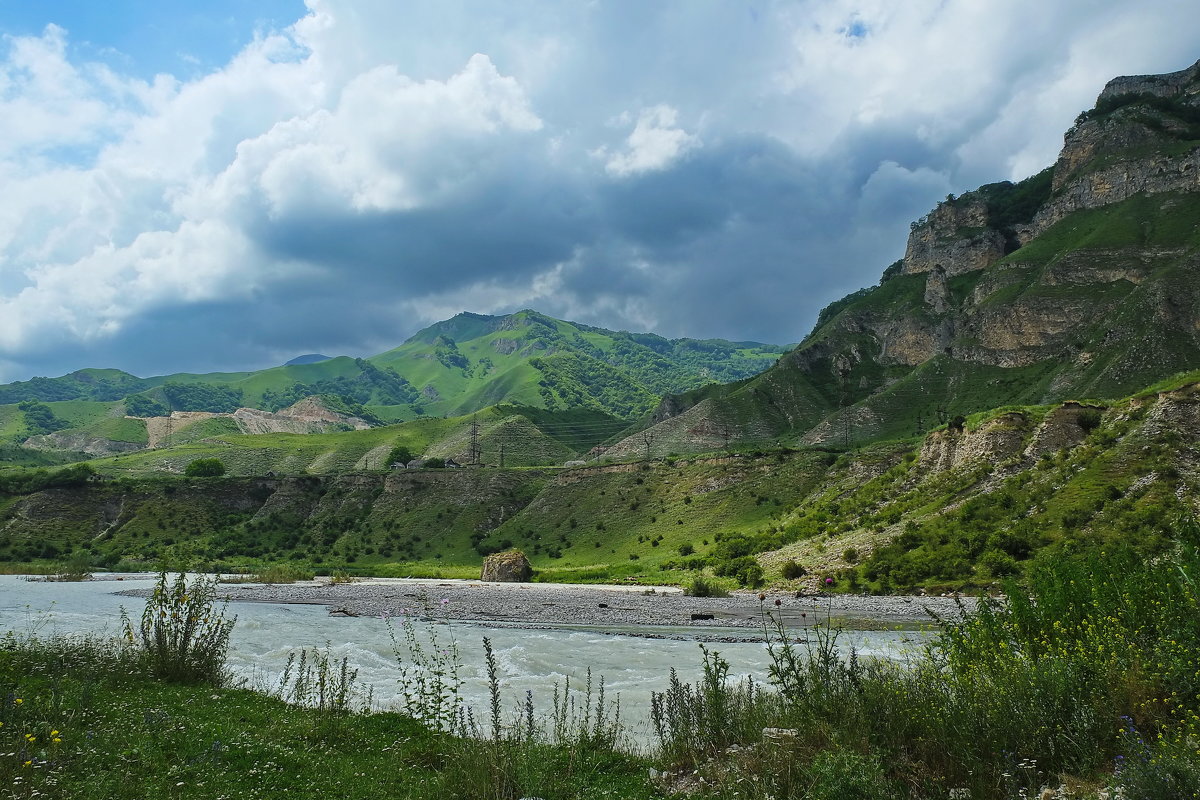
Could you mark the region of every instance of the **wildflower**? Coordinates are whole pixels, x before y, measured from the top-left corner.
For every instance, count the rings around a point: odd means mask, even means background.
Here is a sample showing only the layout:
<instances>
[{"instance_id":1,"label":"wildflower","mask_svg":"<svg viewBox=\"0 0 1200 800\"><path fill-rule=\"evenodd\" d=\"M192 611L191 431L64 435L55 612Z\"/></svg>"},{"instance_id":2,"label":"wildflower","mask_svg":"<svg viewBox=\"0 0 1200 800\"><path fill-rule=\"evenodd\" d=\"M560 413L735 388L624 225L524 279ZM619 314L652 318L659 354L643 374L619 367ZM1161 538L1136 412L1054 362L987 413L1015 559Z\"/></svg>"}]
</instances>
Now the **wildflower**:
<instances>
[{"instance_id":1,"label":"wildflower","mask_svg":"<svg viewBox=\"0 0 1200 800\"><path fill-rule=\"evenodd\" d=\"M447 598L443 598L440 600L440 604L444 606L448 604L449 603L449 599Z\"/></svg>"},{"instance_id":2,"label":"wildflower","mask_svg":"<svg viewBox=\"0 0 1200 800\"><path fill-rule=\"evenodd\" d=\"M13 701L14 705L20 705L24 702L22 698L15 698Z\"/></svg>"},{"instance_id":3,"label":"wildflower","mask_svg":"<svg viewBox=\"0 0 1200 800\"><path fill-rule=\"evenodd\" d=\"M833 585L834 581L832 577L828 577L824 579L827 586Z\"/></svg>"},{"instance_id":4,"label":"wildflower","mask_svg":"<svg viewBox=\"0 0 1200 800\"><path fill-rule=\"evenodd\" d=\"M50 735L53 737L59 735L60 731L56 729L52 730Z\"/></svg>"}]
</instances>

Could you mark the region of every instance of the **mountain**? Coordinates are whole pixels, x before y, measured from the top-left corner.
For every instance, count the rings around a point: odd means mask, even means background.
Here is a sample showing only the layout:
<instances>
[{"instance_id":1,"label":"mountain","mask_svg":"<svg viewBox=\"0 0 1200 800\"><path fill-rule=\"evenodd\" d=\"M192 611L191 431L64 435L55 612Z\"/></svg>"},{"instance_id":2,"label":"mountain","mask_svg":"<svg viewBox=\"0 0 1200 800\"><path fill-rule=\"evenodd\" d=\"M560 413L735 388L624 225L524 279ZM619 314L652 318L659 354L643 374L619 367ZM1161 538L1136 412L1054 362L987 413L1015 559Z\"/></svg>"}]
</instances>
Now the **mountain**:
<instances>
[{"instance_id":1,"label":"mountain","mask_svg":"<svg viewBox=\"0 0 1200 800\"><path fill-rule=\"evenodd\" d=\"M370 358L303 356L281 366L253 372L195 374L186 372L143 379L118 370L82 370L57 378L39 378L0 386L0 438L15 446L26 442L40 450L59 449L98 455L154 447L166 441L146 431L176 424L165 422L172 414L231 415L220 432L267 432L243 423L259 412L281 413L311 397L345 417L340 421L358 427L350 418L383 424L434 416L456 417L503 403L556 411L583 409L601 415L608 435L627 427L620 422L648 414L664 394L752 375L770 366L787 348L754 342L663 338L656 335L620 332L559 320L528 310L500 317L463 313L418 332L399 347ZM290 430L286 424L271 424L266 431ZM18 404L39 403L37 411L22 410ZM184 416L181 421L189 426L197 418Z\"/></svg>"},{"instance_id":2,"label":"mountain","mask_svg":"<svg viewBox=\"0 0 1200 800\"><path fill-rule=\"evenodd\" d=\"M746 381L666 397L654 414L654 427L613 447L612 456L627 456L643 451L648 436L660 453L717 450L731 442L824 444L845 449L868 441L916 435L971 413L1010 404L1045 404L1072 398L1120 397L1171 374L1200 367L1200 62L1185 70L1167 75L1116 78L1105 87L1094 108L1079 115L1054 166L1019 183L995 183L944 201L912 226L904 258L886 269L878 286L858 291L826 307L809 336L770 369Z\"/></svg>"},{"instance_id":3,"label":"mountain","mask_svg":"<svg viewBox=\"0 0 1200 800\"><path fill-rule=\"evenodd\" d=\"M668 339L655 335L612 331L556 319L528 310L502 316L463 313L418 332L397 348L366 359L312 355L298 357L282 366L251 372L217 373L179 373L143 379L118 370L85 369L57 378L42 378L0 385L0 405L32 400L43 402L86 401L113 402L139 394L166 410L228 412L242 406L274 411L312 394L336 394L348 401L379 408L386 419L465 413L505 401L546 408L587 407L631 418L651 410L662 394L753 375L771 365L787 348L755 342L733 342L716 339Z\"/></svg>"}]
</instances>

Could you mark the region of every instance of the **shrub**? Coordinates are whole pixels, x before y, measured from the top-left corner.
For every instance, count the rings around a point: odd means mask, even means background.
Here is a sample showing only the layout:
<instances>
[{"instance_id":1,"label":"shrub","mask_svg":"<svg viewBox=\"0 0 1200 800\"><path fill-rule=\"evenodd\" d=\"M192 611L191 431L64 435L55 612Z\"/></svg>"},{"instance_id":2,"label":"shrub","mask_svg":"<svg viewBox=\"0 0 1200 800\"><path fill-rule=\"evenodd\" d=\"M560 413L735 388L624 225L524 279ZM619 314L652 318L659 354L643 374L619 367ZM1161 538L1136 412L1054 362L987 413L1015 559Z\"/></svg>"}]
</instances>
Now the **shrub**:
<instances>
[{"instance_id":1,"label":"shrub","mask_svg":"<svg viewBox=\"0 0 1200 800\"><path fill-rule=\"evenodd\" d=\"M136 635L128 616L122 608L124 635L129 642L139 644L144 662L152 673L163 679L180 683L222 685L226 682L225 661L229 636L237 618L226 619L223 606L219 611L214 610L215 580L202 576L194 577L189 584L187 577L182 571L172 583L168 583L167 572L161 572L151 596L147 601Z\"/></svg>"},{"instance_id":2,"label":"shrub","mask_svg":"<svg viewBox=\"0 0 1200 800\"><path fill-rule=\"evenodd\" d=\"M1086 409L1077 416L1077 422L1080 428L1086 433L1090 433L1099 427L1102 421L1102 413L1097 409Z\"/></svg>"},{"instance_id":3,"label":"shrub","mask_svg":"<svg viewBox=\"0 0 1200 800\"><path fill-rule=\"evenodd\" d=\"M269 584L277 584L292 583L302 580L313 580L314 572L293 565L277 564L260 571L255 577L257 582Z\"/></svg>"},{"instance_id":4,"label":"shrub","mask_svg":"<svg viewBox=\"0 0 1200 800\"><path fill-rule=\"evenodd\" d=\"M185 475L189 477L218 477L225 474L226 468L222 461L216 458L202 458L191 461L187 466L185 470Z\"/></svg>"},{"instance_id":5,"label":"shrub","mask_svg":"<svg viewBox=\"0 0 1200 800\"><path fill-rule=\"evenodd\" d=\"M718 562L713 566L715 574L722 577L731 577L736 579L740 585L752 588L759 586L763 581L763 570L754 557L750 556L742 556Z\"/></svg>"},{"instance_id":6,"label":"shrub","mask_svg":"<svg viewBox=\"0 0 1200 800\"><path fill-rule=\"evenodd\" d=\"M685 557L694 554L695 550L694 546L690 542L679 545L678 554Z\"/></svg>"},{"instance_id":7,"label":"shrub","mask_svg":"<svg viewBox=\"0 0 1200 800\"><path fill-rule=\"evenodd\" d=\"M784 580L794 580L807 575L807 569L794 560L789 560L782 565L781 573Z\"/></svg>"},{"instance_id":8,"label":"shrub","mask_svg":"<svg viewBox=\"0 0 1200 800\"><path fill-rule=\"evenodd\" d=\"M685 595L696 597L727 597L728 593L721 584L702 575L696 574L689 583L684 586L684 591Z\"/></svg>"}]
</instances>

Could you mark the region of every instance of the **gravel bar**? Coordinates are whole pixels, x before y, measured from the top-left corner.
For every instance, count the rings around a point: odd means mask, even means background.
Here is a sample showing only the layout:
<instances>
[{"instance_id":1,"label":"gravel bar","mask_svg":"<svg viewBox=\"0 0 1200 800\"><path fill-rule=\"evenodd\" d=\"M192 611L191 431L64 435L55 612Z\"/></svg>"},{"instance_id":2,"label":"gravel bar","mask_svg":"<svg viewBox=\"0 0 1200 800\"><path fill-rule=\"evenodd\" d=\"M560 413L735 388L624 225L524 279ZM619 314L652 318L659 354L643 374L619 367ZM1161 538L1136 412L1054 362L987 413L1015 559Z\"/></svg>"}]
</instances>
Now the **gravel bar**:
<instances>
[{"instance_id":1,"label":"gravel bar","mask_svg":"<svg viewBox=\"0 0 1200 800\"><path fill-rule=\"evenodd\" d=\"M801 628L827 622L853 629L909 628L932 624L935 618L954 618L974 607L975 598L905 596L811 595L767 591L763 600L756 592L736 592L725 598L686 597L678 587L662 587L523 583L486 583L479 581L419 579L368 579L349 583L311 581L288 584L221 584L218 592L232 603L249 602L323 605L335 616L413 616L525 628L594 627L634 628L646 625L691 630L707 639L718 632L707 628L762 629L763 611L776 615L788 628ZM145 597L149 592L133 590L119 594ZM620 630L623 635L638 635L636 631Z\"/></svg>"}]
</instances>

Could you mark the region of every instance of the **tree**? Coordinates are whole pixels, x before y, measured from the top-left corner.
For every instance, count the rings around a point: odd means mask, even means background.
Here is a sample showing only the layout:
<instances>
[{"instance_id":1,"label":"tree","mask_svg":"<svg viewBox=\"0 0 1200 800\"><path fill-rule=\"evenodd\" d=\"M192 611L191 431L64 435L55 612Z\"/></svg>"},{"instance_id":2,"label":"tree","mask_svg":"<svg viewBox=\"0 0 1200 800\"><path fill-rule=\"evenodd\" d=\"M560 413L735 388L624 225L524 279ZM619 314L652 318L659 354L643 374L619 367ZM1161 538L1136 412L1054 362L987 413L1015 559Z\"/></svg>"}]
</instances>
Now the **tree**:
<instances>
[{"instance_id":1,"label":"tree","mask_svg":"<svg viewBox=\"0 0 1200 800\"><path fill-rule=\"evenodd\" d=\"M135 394L128 396L125 400L125 411L127 415L137 417L158 417L170 415L170 409L162 403L145 394Z\"/></svg>"},{"instance_id":2,"label":"tree","mask_svg":"<svg viewBox=\"0 0 1200 800\"><path fill-rule=\"evenodd\" d=\"M189 477L217 477L225 474L226 468L222 461L216 458L203 458L194 460L188 464L185 470L185 475Z\"/></svg>"},{"instance_id":3,"label":"tree","mask_svg":"<svg viewBox=\"0 0 1200 800\"><path fill-rule=\"evenodd\" d=\"M23 412L27 430L33 434L48 434L69 427L69 423L55 416L49 406L34 400L25 400L17 404L18 409Z\"/></svg>"},{"instance_id":4,"label":"tree","mask_svg":"<svg viewBox=\"0 0 1200 800\"><path fill-rule=\"evenodd\" d=\"M404 465L413 460L414 456L410 448L405 445L399 444L393 447L388 456L385 464L385 468L389 469L395 464Z\"/></svg>"}]
</instances>

